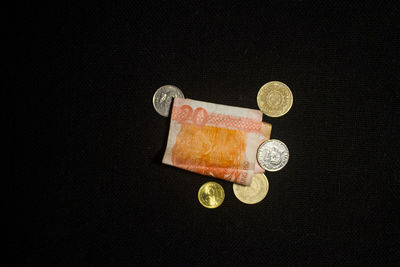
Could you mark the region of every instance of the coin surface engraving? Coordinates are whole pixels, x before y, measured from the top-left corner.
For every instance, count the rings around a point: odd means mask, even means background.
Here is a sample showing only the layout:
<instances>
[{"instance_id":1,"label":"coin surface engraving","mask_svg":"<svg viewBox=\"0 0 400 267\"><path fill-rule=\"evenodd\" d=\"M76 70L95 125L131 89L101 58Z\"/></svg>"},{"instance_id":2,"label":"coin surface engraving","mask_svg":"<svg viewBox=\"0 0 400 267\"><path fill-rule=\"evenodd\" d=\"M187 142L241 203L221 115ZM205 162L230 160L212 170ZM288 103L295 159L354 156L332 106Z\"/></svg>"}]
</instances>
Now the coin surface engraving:
<instances>
[{"instance_id":1,"label":"coin surface engraving","mask_svg":"<svg viewBox=\"0 0 400 267\"><path fill-rule=\"evenodd\" d=\"M257 102L258 106L263 113L268 116L273 117L278 117L282 116L288 112L292 106L293 102L293 96L291 91L289 87L285 84L281 82L277 81L272 81L263 85L260 89L257 95Z\"/></svg>"},{"instance_id":2,"label":"coin surface engraving","mask_svg":"<svg viewBox=\"0 0 400 267\"><path fill-rule=\"evenodd\" d=\"M224 190L221 185L215 182L207 182L201 186L198 192L198 197L199 201L204 207L212 209L212 208L216 208L220 206L224 200L225 196Z\"/></svg>"},{"instance_id":3,"label":"coin surface engraving","mask_svg":"<svg viewBox=\"0 0 400 267\"><path fill-rule=\"evenodd\" d=\"M276 139L272 139L264 142L259 146L257 153L257 160L260 166L264 169L271 172L278 171L282 169L287 163L289 158L289 151L286 145L281 141Z\"/></svg>"},{"instance_id":4,"label":"coin surface engraving","mask_svg":"<svg viewBox=\"0 0 400 267\"><path fill-rule=\"evenodd\" d=\"M168 117L170 110L171 104L174 97L184 98L184 96L182 92L178 87L171 85L165 85L161 87L154 93L153 98L153 105L155 110L161 115L165 117Z\"/></svg>"},{"instance_id":5,"label":"coin surface engraving","mask_svg":"<svg viewBox=\"0 0 400 267\"><path fill-rule=\"evenodd\" d=\"M236 197L242 202L248 204L254 204L258 203L264 199L268 192L269 186L268 180L266 176L263 174L254 174L252 178L252 182L249 186L245 186L237 184L233 184L233 190Z\"/></svg>"}]
</instances>

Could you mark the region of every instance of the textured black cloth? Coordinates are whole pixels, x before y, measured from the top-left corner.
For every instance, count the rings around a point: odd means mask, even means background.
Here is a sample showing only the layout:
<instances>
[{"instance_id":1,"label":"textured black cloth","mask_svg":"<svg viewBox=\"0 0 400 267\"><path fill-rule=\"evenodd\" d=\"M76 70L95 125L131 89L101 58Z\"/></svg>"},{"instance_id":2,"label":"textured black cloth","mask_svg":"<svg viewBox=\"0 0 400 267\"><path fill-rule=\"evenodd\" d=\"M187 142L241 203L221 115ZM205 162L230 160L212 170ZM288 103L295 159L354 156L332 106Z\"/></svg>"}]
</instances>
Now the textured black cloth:
<instances>
[{"instance_id":1,"label":"textured black cloth","mask_svg":"<svg viewBox=\"0 0 400 267\"><path fill-rule=\"evenodd\" d=\"M14 165L12 223L18 229L7 242L19 263L29 265L104 265L115 266L184 264L189 265L379 265L400 263L399 168L399 64L399 9L397 5L340 4L331 2L318 5L300 1L285 2L272 1L257 5L245 3L218 4L212 0L180 5L169 1L141 4L131 1L131 5L101 4L56 4L45 6L33 3L21 7L16 15L20 26L16 32L18 47L14 97ZM231 183L203 176L162 164L170 120L157 114L152 105L153 92L165 83L178 86L188 98L240 107L257 108L256 95L262 84L273 80L282 81L290 87L294 96L293 108L283 117L262 119L273 124L271 137L284 141L290 150L290 161L282 171L266 174L271 187L267 196L259 205L245 205L234 196ZM225 188L226 198L219 208L212 210L202 207L197 200L197 190L206 181L216 181Z\"/></svg>"}]
</instances>

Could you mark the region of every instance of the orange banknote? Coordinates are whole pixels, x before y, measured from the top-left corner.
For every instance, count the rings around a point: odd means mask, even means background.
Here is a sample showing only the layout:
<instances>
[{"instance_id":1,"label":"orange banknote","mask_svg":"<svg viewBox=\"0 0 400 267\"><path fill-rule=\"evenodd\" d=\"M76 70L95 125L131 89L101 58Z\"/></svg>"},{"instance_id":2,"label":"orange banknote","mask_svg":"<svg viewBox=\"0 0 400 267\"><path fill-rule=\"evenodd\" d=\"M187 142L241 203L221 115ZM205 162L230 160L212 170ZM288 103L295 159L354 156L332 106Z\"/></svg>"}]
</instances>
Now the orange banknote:
<instances>
[{"instance_id":1,"label":"orange banknote","mask_svg":"<svg viewBox=\"0 0 400 267\"><path fill-rule=\"evenodd\" d=\"M265 171L257 164L256 155L258 146L270 136L272 126L268 123L262 122L262 112L258 110L216 104L189 99L175 98L173 105L167 146L162 163L184 169L204 175L210 176L245 185L250 185L253 173L261 173Z\"/></svg>"}]
</instances>

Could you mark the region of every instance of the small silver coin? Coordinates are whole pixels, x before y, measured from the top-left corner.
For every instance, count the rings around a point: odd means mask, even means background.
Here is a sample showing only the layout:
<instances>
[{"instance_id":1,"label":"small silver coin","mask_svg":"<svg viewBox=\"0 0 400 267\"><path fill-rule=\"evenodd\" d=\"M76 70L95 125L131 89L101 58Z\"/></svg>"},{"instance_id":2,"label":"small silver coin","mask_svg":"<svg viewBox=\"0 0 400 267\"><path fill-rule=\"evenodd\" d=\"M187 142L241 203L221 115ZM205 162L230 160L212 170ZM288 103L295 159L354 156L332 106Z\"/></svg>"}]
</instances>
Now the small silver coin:
<instances>
[{"instance_id":1,"label":"small silver coin","mask_svg":"<svg viewBox=\"0 0 400 267\"><path fill-rule=\"evenodd\" d=\"M153 98L153 105L155 110L161 115L165 117L168 117L172 101L172 98L176 97L183 98L184 98L184 96L182 92L178 87L171 85L165 85L161 87L154 93Z\"/></svg>"},{"instance_id":2,"label":"small silver coin","mask_svg":"<svg viewBox=\"0 0 400 267\"><path fill-rule=\"evenodd\" d=\"M257 160L260 166L264 169L271 172L278 171L282 169L287 163L289 159L289 152L287 146L281 141L276 139L272 139L264 142L259 146L257 153Z\"/></svg>"}]
</instances>

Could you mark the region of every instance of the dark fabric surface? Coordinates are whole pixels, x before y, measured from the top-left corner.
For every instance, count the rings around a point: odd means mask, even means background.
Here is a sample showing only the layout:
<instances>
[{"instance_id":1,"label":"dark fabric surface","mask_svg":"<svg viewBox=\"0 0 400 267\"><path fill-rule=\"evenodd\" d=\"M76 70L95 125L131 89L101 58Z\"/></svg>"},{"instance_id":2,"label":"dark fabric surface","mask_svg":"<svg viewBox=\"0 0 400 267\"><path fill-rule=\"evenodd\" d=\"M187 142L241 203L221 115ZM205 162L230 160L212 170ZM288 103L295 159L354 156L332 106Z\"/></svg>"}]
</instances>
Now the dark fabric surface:
<instances>
[{"instance_id":1,"label":"dark fabric surface","mask_svg":"<svg viewBox=\"0 0 400 267\"><path fill-rule=\"evenodd\" d=\"M223 5L210 1L188 4L176 4L165 1L155 4L106 5L60 4L40 6L36 3L23 6L17 16L22 25L17 31L16 42L20 45L15 80L18 89L14 93L14 143L13 224L17 229L8 242L10 248L18 254L17 263L29 265L38 263L53 265L108 265L113 266L185 264L190 265L336 265L395 264L400 262L399 169L399 49L399 9L397 5L327 4L316 5L301 1L281 3L274 1L259 5L231 3ZM231 183L199 175L161 164L168 134L169 120L157 114L152 107L152 96L156 89L165 84L177 85L188 98L240 107L257 108L256 95L261 85L272 80L282 81L291 87L295 102L289 113L281 118L263 118L273 124L271 137L285 141L290 151L290 160L284 170L267 174L271 188L265 200L255 205L245 205L234 197ZM224 203L215 210L204 209L197 200L197 191L202 184L213 180L222 185L226 195Z\"/></svg>"}]
</instances>

